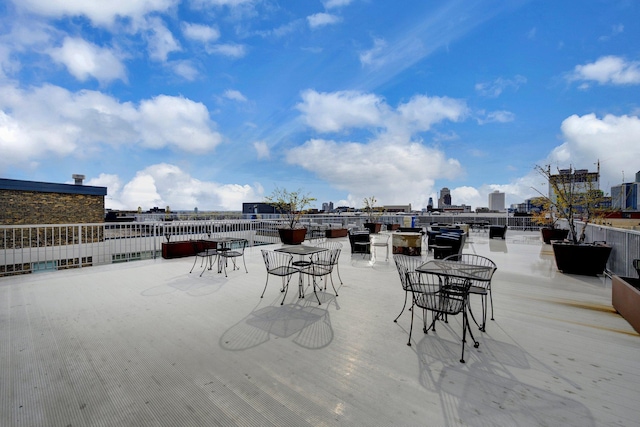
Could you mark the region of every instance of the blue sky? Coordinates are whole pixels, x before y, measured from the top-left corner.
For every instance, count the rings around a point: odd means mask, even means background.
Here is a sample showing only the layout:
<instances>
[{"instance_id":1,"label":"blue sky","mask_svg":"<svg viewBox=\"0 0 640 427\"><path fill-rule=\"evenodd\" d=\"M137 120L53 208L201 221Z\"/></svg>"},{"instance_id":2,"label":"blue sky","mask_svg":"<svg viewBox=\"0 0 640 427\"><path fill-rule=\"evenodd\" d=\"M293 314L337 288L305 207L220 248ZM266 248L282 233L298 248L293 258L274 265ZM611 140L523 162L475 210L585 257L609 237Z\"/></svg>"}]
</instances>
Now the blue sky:
<instances>
[{"instance_id":1,"label":"blue sky","mask_svg":"<svg viewBox=\"0 0 640 427\"><path fill-rule=\"evenodd\" d=\"M107 208L131 209L169 206L173 209L240 210L242 203L260 201L276 187L305 191L322 202L361 207L363 197L375 196L380 204L409 204L419 210L445 186L451 189L453 203L487 207L489 191L505 191L508 205L535 195L533 188L546 188L534 165L595 169L600 160L602 189L633 180L640 164L640 2L632 0L535 1L461 0L436 1L330 0L6 0L0 3L0 177L51 182L71 182L72 173L86 174L85 184L108 187Z\"/></svg>"}]
</instances>

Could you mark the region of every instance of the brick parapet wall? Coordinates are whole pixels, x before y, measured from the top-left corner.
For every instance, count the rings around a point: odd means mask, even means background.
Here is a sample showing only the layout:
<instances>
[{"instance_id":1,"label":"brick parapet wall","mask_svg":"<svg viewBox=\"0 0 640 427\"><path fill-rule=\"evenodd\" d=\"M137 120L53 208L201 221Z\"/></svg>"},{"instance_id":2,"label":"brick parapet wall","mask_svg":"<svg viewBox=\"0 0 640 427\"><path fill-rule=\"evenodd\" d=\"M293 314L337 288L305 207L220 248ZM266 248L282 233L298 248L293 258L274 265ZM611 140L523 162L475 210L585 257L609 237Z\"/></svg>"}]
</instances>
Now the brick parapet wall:
<instances>
[{"instance_id":1,"label":"brick parapet wall","mask_svg":"<svg viewBox=\"0 0 640 427\"><path fill-rule=\"evenodd\" d=\"M0 225L52 224L100 223L104 222L104 196L76 194L54 193L6 190L0 190Z\"/></svg>"}]
</instances>

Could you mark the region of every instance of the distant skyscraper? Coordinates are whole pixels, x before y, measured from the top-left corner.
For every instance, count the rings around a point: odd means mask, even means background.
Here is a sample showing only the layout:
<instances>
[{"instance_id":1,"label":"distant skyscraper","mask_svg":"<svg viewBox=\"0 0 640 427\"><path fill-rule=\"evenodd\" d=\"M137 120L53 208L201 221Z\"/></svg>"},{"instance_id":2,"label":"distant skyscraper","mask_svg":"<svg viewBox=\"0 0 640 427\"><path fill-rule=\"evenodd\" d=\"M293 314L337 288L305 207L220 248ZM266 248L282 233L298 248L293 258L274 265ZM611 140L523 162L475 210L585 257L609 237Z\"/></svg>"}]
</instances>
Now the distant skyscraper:
<instances>
[{"instance_id":1,"label":"distant skyscraper","mask_svg":"<svg viewBox=\"0 0 640 427\"><path fill-rule=\"evenodd\" d=\"M433 209L433 198L431 197L430 196L428 200L427 209L428 211L432 211Z\"/></svg>"},{"instance_id":2,"label":"distant skyscraper","mask_svg":"<svg viewBox=\"0 0 640 427\"><path fill-rule=\"evenodd\" d=\"M497 190L493 191L495 192L489 193L488 198L488 202L489 210L494 211L505 211L505 193L502 193Z\"/></svg>"},{"instance_id":3,"label":"distant skyscraper","mask_svg":"<svg viewBox=\"0 0 640 427\"><path fill-rule=\"evenodd\" d=\"M322 210L325 212L331 212L335 209L334 208L333 202L323 202L322 206Z\"/></svg>"},{"instance_id":4,"label":"distant skyscraper","mask_svg":"<svg viewBox=\"0 0 640 427\"><path fill-rule=\"evenodd\" d=\"M442 208L446 206L451 206L451 196L450 191L447 187L443 187L440 193L440 197L438 201L438 208Z\"/></svg>"}]
</instances>

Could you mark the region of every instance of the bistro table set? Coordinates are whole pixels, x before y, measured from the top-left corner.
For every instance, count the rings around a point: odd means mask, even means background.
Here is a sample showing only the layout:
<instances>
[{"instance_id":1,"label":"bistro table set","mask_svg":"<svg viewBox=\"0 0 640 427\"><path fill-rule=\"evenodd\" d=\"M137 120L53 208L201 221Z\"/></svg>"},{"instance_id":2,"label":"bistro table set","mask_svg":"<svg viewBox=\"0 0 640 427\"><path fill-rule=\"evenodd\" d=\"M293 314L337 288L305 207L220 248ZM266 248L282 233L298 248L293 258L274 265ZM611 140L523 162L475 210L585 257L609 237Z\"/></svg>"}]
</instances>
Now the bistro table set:
<instances>
[{"instance_id":1,"label":"bistro table set","mask_svg":"<svg viewBox=\"0 0 640 427\"><path fill-rule=\"evenodd\" d=\"M298 298L305 298L303 275L308 276L309 281L313 283L313 291L319 304L322 304L315 288L319 287L316 278L324 278L325 283L324 288L326 290L327 275L329 277L336 296L339 296L334 286L332 273L335 265L336 267L341 250L341 245L332 248L328 246L294 245L296 246L285 246L276 250L261 250L267 273L267 277L261 298L264 296L270 275L280 276L282 280L281 290L284 294L281 305L284 303L291 278L296 272L299 276L298 287ZM299 259L293 260L294 254Z\"/></svg>"},{"instance_id":2,"label":"bistro table set","mask_svg":"<svg viewBox=\"0 0 640 427\"><path fill-rule=\"evenodd\" d=\"M226 278L228 261L231 260L233 266L233 270L239 269L236 263L236 258L242 258L243 264L247 273L246 263L244 257L244 252L248 244L247 239L237 237L223 236L210 236L204 239L196 240L191 240L196 257L190 273L193 269L199 258L203 259L204 268L200 275L201 276L207 268L212 271L215 259L217 262L217 269L218 273L224 272Z\"/></svg>"},{"instance_id":3,"label":"bistro table set","mask_svg":"<svg viewBox=\"0 0 640 427\"><path fill-rule=\"evenodd\" d=\"M423 331L426 335L430 329L435 332L436 321L441 320L447 322L449 315L462 314L463 331L462 336L462 354L460 362L464 363L464 352L467 330L474 343L474 347L478 347L479 343L473 335L469 322L469 313L481 331L485 331L488 307L486 302L491 302L491 317L493 321L493 303L491 293L491 280L496 268L495 263L486 257L470 254L455 254L443 259L434 259L420 264L406 255L395 255L394 257L400 278L405 292L405 307L406 297L410 293L412 298L411 313L411 326L407 345L411 346L411 338L413 327L414 315L416 308L423 308ZM468 300L471 293L481 295L482 315L481 323L477 323ZM430 310L432 315L431 323L427 323L427 315Z\"/></svg>"}]
</instances>

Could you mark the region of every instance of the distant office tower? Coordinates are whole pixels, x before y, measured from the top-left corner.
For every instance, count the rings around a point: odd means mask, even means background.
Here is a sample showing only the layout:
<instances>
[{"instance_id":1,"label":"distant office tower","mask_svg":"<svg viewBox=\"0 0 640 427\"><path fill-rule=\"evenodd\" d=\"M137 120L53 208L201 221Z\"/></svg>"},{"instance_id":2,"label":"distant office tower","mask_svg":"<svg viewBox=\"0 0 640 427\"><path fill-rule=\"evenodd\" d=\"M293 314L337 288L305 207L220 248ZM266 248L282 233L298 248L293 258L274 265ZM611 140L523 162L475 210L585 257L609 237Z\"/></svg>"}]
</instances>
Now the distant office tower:
<instances>
[{"instance_id":1,"label":"distant office tower","mask_svg":"<svg viewBox=\"0 0 640 427\"><path fill-rule=\"evenodd\" d=\"M441 190L440 195L438 202L438 208L442 208L446 206L451 206L451 196L450 191L447 187L443 187Z\"/></svg>"},{"instance_id":2,"label":"distant office tower","mask_svg":"<svg viewBox=\"0 0 640 427\"><path fill-rule=\"evenodd\" d=\"M430 196L428 200L427 209L428 211L432 211L433 209L433 198L431 197Z\"/></svg>"},{"instance_id":3,"label":"distant office tower","mask_svg":"<svg viewBox=\"0 0 640 427\"><path fill-rule=\"evenodd\" d=\"M493 191L495 192L489 193L488 198L488 205L490 211L505 211L505 193L500 192L497 190Z\"/></svg>"},{"instance_id":4,"label":"distant office tower","mask_svg":"<svg viewBox=\"0 0 640 427\"><path fill-rule=\"evenodd\" d=\"M635 182L629 183L623 183L620 185L611 187L612 207L617 210L639 210L640 202L640 172L636 173Z\"/></svg>"},{"instance_id":5,"label":"distant office tower","mask_svg":"<svg viewBox=\"0 0 640 427\"><path fill-rule=\"evenodd\" d=\"M334 208L333 202L323 202L322 206L322 210L325 212L331 212L335 209Z\"/></svg>"}]
</instances>

